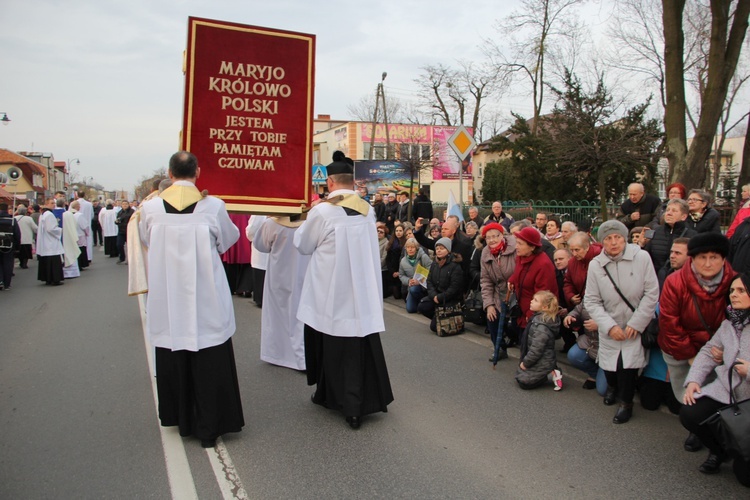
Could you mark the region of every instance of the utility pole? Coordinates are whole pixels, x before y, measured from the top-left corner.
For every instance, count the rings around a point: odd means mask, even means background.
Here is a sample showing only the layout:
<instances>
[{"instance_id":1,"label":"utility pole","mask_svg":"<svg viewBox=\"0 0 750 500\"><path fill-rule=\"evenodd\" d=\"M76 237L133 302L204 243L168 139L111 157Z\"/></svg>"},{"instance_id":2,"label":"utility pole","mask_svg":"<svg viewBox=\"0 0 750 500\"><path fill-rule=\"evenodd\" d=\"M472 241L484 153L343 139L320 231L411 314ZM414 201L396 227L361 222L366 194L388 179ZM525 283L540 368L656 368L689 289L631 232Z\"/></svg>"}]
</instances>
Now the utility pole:
<instances>
[{"instance_id":1,"label":"utility pole","mask_svg":"<svg viewBox=\"0 0 750 500\"><path fill-rule=\"evenodd\" d=\"M384 92L383 83L388 73L383 71L381 81L378 85L376 91L376 103L372 123L372 127L370 143L370 149L368 157L369 160L373 160L375 138L379 107L381 99L382 99L386 136L386 150L385 157L388 157L388 150L390 145L388 127L387 113Z\"/></svg>"}]
</instances>

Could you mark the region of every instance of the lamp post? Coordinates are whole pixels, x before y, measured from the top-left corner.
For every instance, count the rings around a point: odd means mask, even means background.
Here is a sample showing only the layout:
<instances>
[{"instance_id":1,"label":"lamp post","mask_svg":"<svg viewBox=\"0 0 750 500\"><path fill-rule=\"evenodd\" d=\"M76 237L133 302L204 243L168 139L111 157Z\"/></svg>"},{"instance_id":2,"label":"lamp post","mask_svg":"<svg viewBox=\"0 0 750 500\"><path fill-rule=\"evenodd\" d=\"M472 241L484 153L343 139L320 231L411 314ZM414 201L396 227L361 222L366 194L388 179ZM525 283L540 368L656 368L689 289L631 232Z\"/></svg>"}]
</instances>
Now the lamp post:
<instances>
[{"instance_id":1,"label":"lamp post","mask_svg":"<svg viewBox=\"0 0 750 500\"><path fill-rule=\"evenodd\" d=\"M63 182L64 186L69 182L69 178L71 166L72 162L76 162L76 165L80 165L80 160L79 158L76 158L72 159L68 159L66 163L66 167L64 173Z\"/></svg>"},{"instance_id":2,"label":"lamp post","mask_svg":"<svg viewBox=\"0 0 750 500\"><path fill-rule=\"evenodd\" d=\"M6 112L0 112L0 115L2 115L2 118L0 118L0 122L2 122L2 124L7 126L10 122L11 121L8 117Z\"/></svg>"}]
</instances>

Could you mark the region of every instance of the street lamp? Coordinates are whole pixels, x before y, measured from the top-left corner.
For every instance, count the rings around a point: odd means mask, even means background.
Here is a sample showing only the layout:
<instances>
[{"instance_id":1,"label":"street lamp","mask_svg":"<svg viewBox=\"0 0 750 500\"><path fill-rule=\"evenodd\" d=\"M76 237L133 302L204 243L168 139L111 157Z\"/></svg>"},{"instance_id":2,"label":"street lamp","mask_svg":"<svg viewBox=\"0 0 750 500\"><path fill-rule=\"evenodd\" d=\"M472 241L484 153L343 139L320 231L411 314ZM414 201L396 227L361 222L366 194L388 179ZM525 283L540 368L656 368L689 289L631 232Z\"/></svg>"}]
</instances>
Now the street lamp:
<instances>
[{"instance_id":1,"label":"street lamp","mask_svg":"<svg viewBox=\"0 0 750 500\"><path fill-rule=\"evenodd\" d=\"M76 165L80 165L80 160L79 158L75 158L73 159L68 159L66 163L66 168L64 172L64 180L63 178L64 185L67 185L69 181L68 182L72 162L76 162Z\"/></svg>"},{"instance_id":2,"label":"street lamp","mask_svg":"<svg viewBox=\"0 0 750 500\"><path fill-rule=\"evenodd\" d=\"M0 122L2 122L2 124L7 126L10 122L11 121L8 117L6 112L0 112L1 115L2 113L2 118L0 118Z\"/></svg>"}]
</instances>

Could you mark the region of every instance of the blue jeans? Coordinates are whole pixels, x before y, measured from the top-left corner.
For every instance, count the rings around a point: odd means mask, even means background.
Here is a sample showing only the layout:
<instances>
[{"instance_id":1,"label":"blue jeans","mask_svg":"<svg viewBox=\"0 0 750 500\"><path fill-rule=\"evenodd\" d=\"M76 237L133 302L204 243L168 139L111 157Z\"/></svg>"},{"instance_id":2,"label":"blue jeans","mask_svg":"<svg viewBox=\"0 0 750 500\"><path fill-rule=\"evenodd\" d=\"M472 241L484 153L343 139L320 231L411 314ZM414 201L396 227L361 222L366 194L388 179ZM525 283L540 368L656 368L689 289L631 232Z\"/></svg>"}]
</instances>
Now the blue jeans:
<instances>
[{"instance_id":1,"label":"blue jeans","mask_svg":"<svg viewBox=\"0 0 750 500\"><path fill-rule=\"evenodd\" d=\"M497 311L497 316L495 320L491 321L488 318L487 325L494 347L498 334L500 337L500 348L505 351L507 347L504 338L504 329L505 317L507 313L507 304L502 303L499 311Z\"/></svg>"},{"instance_id":2,"label":"blue jeans","mask_svg":"<svg viewBox=\"0 0 750 500\"><path fill-rule=\"evenodd\" d=\"M567 353L568 359L572 366L584 372L592 379L596 379L596 391L602 396L606 395L607 385L606 377L603 370L599 368L596 362L590 358L586 352L581 349L578 345L573 345Z\"/></svg>"},{"instance_id":3,"label":"blue jeans","mask_svg":"<svg viewBox=\"0 0 750 500\"><path fill-rule=\"evenodd\" d=\"M408 293L406 299L406 309L408 313L417 313L417 307L422 298L427 295L426 289L420 285L417 285L408 287Z\"/></svg>"}]
</instances>

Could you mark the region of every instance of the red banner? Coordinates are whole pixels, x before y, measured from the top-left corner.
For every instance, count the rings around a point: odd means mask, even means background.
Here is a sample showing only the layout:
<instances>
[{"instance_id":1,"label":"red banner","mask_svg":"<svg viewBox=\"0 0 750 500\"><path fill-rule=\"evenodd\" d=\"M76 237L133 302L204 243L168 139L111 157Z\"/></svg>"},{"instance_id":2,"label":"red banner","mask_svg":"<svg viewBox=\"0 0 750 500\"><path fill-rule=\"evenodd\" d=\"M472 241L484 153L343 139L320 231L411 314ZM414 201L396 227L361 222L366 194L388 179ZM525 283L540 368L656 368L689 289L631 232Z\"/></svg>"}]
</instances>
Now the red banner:
<instances>
[{"instance_id":1,"label":"red banner","mask_svg":"<svg viewBox=\"0 0 750 500\"><path fill-rule=\"evenodd\" d=\"M182 148L196 155L201 169L198 187L224 200L229 210L251 212L298 213L310 198L311 180L315 37L311 35L213 20L190 17L185 67L186 83L182 138Z\"/></svg>"}]
</instances>

